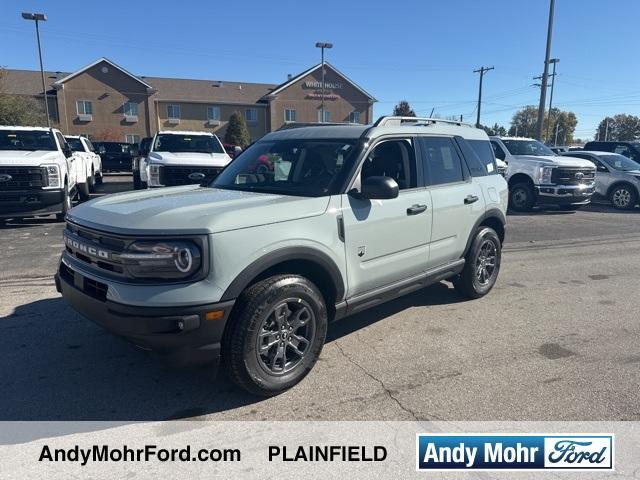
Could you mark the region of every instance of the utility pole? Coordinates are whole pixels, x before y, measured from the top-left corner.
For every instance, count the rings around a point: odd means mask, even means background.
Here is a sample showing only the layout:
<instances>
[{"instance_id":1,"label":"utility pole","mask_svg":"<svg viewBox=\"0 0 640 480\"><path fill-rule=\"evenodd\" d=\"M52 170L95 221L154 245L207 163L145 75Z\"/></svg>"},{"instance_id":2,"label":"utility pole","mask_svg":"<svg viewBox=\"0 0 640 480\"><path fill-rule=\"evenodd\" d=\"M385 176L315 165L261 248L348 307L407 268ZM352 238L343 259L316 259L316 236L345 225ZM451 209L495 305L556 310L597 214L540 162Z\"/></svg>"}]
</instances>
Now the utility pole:
<instances>
[{"instance_id":1,"label":"utility pole","mask_svg":"<svg viewBox=\"0 0 640 480\"><path fill-rule=\"evenodd\" d=\"M552 79L551 82L551 87L549 105L549 111L547 127L546 132L546 137L548 141L549 137L549 129L551 121L552 107L553 94L556 75L556 64L560 61L557 57L549 60L549 62L553 64L553 73L550 75ZM554 143L555 146L558 143Z\"/></svg>"},{"instance_id":2,"label":"utility pole","mask_svg":"<svg viewBox=\"0 0 640 480\"><path fill-rule=\"evenodd\" d=\"M487 72L494 69L494 67L485 67L483 66L478 69L472 72L480 74L479 85L479 91L477 109L477 115L476 128L480 128L481 103L482 97L483 76Z\"/></svg>"},{"instance_id":3,"label":"utility pole","mask_svg":"<svg viewBox=\"0 0 640 480\"><path fill-rule=\"evenodd\" d=\"M333 47L333 43L323 42L317 42L315 46L321 49L321 66L322 70L321 75L322 86L321 91L321 118L320 123L325 123L325 109L324 105L325 95L325 71L324 50L325 48L329 49Z\"/></svg>"},{"instance_id":4,"label":"utility pole","mask_svg":"<svg viewBox=\"0 0 640 480\"><path fill-rule=\"evenodd\" d=\"M609 122L607 118L605 125L605 138L604 140L605 142L608 141L608 134Z\"/></svg>"},{"instance_id":5,"label":"utility pole","mask_svg":"<svg viewBox=\"0 0 640 480\"><path fill-rule=\"evenodd\" d=\"M542 137L542 134L546 101L546 92L548 73L548 69L550 60L551 42L552 38L553 22L555 0L550 0L550 6L548 24L544 70L542 76L541 89L536 130L536 138L541 141Z\"/></svg>"},{"instance_id":6,"label":"utility pole","mask_svg":"<svg viewBox=\"0 0 640 480\"><path fill-rule=\"evenodd\" d=\"M559 123L556 123L555 133L554 146L558 145L557 144L558 135L559 127Z\"/></svg>"}]
</instances>

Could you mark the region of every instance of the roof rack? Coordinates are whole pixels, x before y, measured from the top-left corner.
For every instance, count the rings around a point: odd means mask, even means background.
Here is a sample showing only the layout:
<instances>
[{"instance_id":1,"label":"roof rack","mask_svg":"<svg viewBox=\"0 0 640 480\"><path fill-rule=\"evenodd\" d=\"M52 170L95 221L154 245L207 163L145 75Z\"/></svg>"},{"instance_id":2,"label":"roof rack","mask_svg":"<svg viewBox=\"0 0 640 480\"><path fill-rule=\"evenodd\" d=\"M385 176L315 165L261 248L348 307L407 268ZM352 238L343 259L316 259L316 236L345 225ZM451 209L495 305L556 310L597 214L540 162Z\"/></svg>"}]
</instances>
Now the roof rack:
<instances>
[{"instance_id":1,"label":"roof rack","mask_svg":"<svg viewBox=\"0 0 640 480\"><path fill-rule=\"evenodd\" d=\"M310 122L289 122L291 123L286 123L279 128L278 131L291 129L311 127L316 127L339 126L362 126L361 124L357 124L344 122L341 123L337 122L324 122L320 123Z\"/></svg>"},{"instance_id":2,"label":"roof rack","mask_svg":"<svg viewBox=\"0 0 640 480\"><path fill-rule=\"evenodd\" d=\"M439 119L440 118L420 117L394 116L382 116L374 123L373 127L395 125L427 126L439 123L475 128L473 125L459 121Z\"/></svg>"}]
</instances>

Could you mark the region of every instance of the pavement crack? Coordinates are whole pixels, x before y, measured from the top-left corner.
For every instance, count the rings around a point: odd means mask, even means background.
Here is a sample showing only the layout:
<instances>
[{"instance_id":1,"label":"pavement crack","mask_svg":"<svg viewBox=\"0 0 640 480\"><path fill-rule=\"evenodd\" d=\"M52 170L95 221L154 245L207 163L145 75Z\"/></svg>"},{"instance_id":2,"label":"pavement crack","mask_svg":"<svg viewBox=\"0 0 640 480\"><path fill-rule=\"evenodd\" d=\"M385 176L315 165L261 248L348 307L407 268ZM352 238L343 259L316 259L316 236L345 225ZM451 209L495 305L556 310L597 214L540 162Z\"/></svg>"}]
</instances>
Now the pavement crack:
<instances>
[{"instance_id":1,"label":"pavement crack","mask_svg":"<svg viewBox=\"0 0 640 480\"><path fill-rule=\"evenodd\" d=\"M346 354L346 353L337 340L333 342L338 350L347 361L356 367L375 382L379 384L387 396L398 405L400 409L411 416L414 420L418 421L422 420L414 412L403 404L394 394L392 390L388 388L382 380L378 378L357 362L350 356Z\"/></svg>"}]
</instances>

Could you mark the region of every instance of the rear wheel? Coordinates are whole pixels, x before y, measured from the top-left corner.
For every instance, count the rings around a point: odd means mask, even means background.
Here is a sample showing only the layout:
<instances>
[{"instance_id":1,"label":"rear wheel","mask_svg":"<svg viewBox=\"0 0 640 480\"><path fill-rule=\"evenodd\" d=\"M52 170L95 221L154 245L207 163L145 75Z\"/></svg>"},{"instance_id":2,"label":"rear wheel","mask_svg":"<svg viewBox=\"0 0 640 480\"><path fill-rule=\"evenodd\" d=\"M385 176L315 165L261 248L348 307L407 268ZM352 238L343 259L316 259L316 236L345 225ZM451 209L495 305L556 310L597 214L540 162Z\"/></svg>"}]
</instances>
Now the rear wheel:
<instances>
[{"instance_id":1,"label":"rear wheel","mask_svg":"<svg viewBox=\"0 0 640 480\"><path fill-rule=\"evenodd\" d=\"M101 185L103 182L103 176L102 172L99 172L95 179L96 186L97 185Z\"/></svg>"},{"instance_id":2,"label":"rear wheel","mask_svg":"<svg viewBox=\"0 0 640 480\"><path fill-rule=\"evenodd\" d=\"M253 394L263 396L273 396L291 388L303 379L315 365L325 341L327 326L327 312L323 296L315 285L306 278L296 275L275 275L248 288L238 300L239 311L235 312L223 341L223 360L227 366L227 372L234 383Z\"/></svg>"},{"instance_id":3,"label":"rear wheel","mask_svg":"<svg viewBox=\"0 0 640 480\"><path fill-rule=\"evenodd\" d=\"M465 258L465 265L463 270L453 281L454 286L457 291L466 297L474 299L479 298L487 294L493 287L497 279L500 268L501 260L501 243L499 238L494 230L488 227L480 227L477 232L470 248Z\"/></svg>"},{"instance_id":4,"label":"rear wheel","mask_svg":"<svg viewBox=\"0 0 640 480\"><path fill-rule=\"evenodd\" d=\"M637 194L635 189L630 185L626 184L622 184L614 187L609 194L609 198L614 208L624 210L633 209L637 201Z\"/></svg>"},{"instance_id":5,"label":"rear wheel","mask_svg":"<svg viewBox=\"0 0 640 480\"><path fill-rule=\"evenodd\" d=\"M87 179L88 187L90 193L91 193L95 192L95 188L96 182L95 177L95 173L93 169L92 167L92 169L91 176Z\"/></svg>"},{"instance_id":6,"label":"rear wheel","mask_svg":"<svg viewBox=\"0 0 640 480\"><path fill-rule=\"evenodd\" d=\"M133 184L134 190L138 190L142 188L142 182L140 176L140 172L138 171L134 171L133 174Z\"/></svg>"},{"instance_id":7,"label":"rear wheel","mask_svg":"<svg viewBox=\"0 0 640 480\"><path fill-rule=\"evenodd\" d=\"M525 182L515 184L509 188L509 207L517 211L530 211L533 207L535 203L535 193L532 185Z\"/></svg>"}]
</instances>

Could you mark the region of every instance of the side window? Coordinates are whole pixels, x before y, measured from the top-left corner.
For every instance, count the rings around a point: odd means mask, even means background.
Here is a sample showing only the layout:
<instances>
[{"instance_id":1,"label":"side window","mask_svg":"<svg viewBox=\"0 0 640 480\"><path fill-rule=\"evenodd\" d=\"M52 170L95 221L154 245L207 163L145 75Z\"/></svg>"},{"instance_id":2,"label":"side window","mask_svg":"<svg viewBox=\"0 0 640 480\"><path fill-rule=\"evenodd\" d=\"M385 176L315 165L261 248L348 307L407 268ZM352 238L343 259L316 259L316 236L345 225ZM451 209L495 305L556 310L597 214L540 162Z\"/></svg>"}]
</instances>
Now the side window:
<instances>
[{"instance_id":1,"label":"side window","mask_svg":"<svg viewBox=\"0 0 640 480\"><path fill-rule=\"evenodd\" d=\"M615 153L620 154L629 158L631 158L631 150L628 146L619 144L620 145L616 145L613 151Z\"/></svg>"},{"instance_id":2,"label":"side window","mask_svg":"<svg viewBox=\"0 0 640 480\"><path fill-rule=\"evenodd\" d=\"M451 138L425 137L421 137L420 139L424 165L426 173L428 172L429 185L438 185L464 181L464 176L462 168L462 161L457 151Z\"/></svg>"},{"instance_id":3,"label":"side window","mask_svg":"<svg viewBox=\"0 0 640 480\"><path fill-rule=\"evenodd\" d=\"M470 172L472 176L476 177L489 175L498 174L495 159L494 152L488 140L467 140L460 137L455 138L461 150Z\"/></svg>"},{"instance_id":4,"label":"side window","mask_svg":"<svg viewBox=\"0 0 640 480\"><path fill-rule=\"evenodd\" d=\"M398 184L400 190L404 190L417 187L417 165L415 151L412 139L395 139L384 141L376 145L372 151L370 151L363 163L361 171L361 181L372 176L387 176L393 178Z\"/></svg>"},{"instance_id":5,"label":"side window","mask_svg":"<svg viewBox=\"0 0 640 480\"><path fill-rule=\"evenodd\" d=\"M56 132L56 134L55 134L61 149L65 149L64 148L66 145L66 141L64 138L60 133Z\"/></svg>"},{"instance_id":6,"label":"side window","mask_svg":"<svg viewBox=\"0 0 640 480\"><path fill-rule=\"evenodd\" d=\"M91 152L95 152L95 149L93 145L90 140L86 139L85 140Z\"/></svg>"},{"instance_id":7,"label":"side window","mask_svg":"<svg viewBox=\"0 0 640 480\"><path fill-rule=\"evenodd\" d=\"M491 141L491 145L494 151L495 157L501 160L505 160L505 154L503 150L498 144L497 142Z\"/></svg>"}]
</instances>

